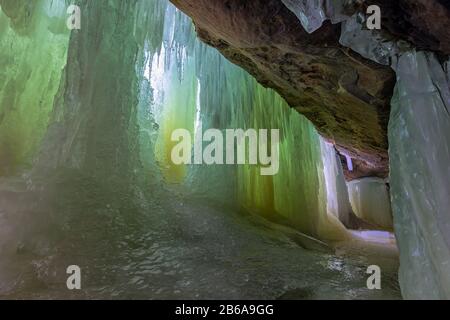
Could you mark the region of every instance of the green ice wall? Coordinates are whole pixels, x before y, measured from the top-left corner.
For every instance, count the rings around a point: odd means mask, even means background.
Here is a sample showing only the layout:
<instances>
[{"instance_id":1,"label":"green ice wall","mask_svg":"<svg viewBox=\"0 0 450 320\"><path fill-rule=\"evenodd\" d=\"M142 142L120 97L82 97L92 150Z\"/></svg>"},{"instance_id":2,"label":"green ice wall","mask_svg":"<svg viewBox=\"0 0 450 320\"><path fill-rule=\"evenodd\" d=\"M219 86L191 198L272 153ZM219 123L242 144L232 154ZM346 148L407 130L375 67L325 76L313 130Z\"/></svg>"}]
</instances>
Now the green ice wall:
<instances>
[{"instance_id":1,"label":"green ice wall","mask_svg":"<svg viewBox=\"0 0 450 320\"><path fill-rule=\"evenodd\" d=\"M14 174L21 167L30 165L31 156L35 152L43 137L50 119L56 94L61 80L62 70L65 66L69 37L69 33L65 25L65 7L56 2L52 5L47 1L19 1L1 0L0 4L2 9L0 15L0 176Z\"/></svg>"},{"instance_id":2,"label":"green ice wall","mask_svg":"<svg viewBox=\"0 0 450 320\"><path fill-rule=\"evenodd\" d=\"M164 0L96 1L79 0L82 20L81 30L67 31L60 26L65 20L66 1L52 1L59 10L56 19L43 14L40 6L30 7L28 2L17 2L12 14L2 5L0 28L7 30L0 37L2 67L1 97L0 140L1 174L12 174L14 170L34 160L33 172L42 177L61 172L66 186L84 176L83 191L95 186L95 191L89 192L90 201L129 201L130 189L140 188L150 199L152 195L147 182L160 183L162 187L178 185L189 196L201 196L207 199L227 203L270 218L283 217L299 230L323 239L339 239L346 236L345 229L328 209L327 203L340 195L329 193L326 185L335 182L325 174L324 165L336 166L333 148L325 145L311 124L288 106L275 92L262 87L247 73L227 61L215 50L199 42L189 19ZM201 126L205 128L280 129L280 172L274 176L261 176L259 166L205 166L175 166L169 156L174 143L170 139L171 131L183 127L195 135ZM23 28L23 21L31 12L33 28Z\"/></svg>"},{"instance_id":3,"label":"green ice wall","mask_svg":"<svg viewBox=\"0 0 450 320\"><path fill-rule=\"evenodd\" d=\"M208 47L196 40L189 21L178 13L173 7L169 7L166 13L165 35L163 39L164 49L160 56L158 52L149 64L150 68L149 79L157 91L154 103L157 107L154 113L160 129L157 141L157 160L167 180L184 184L188 189L209 198L215 198L226 202L232 200L245 209L272 219L284 218L300 230L323 239L340 239L346 236L345 229L335 216L328 209L327 203L338 196L327 192L327 184L335 183L336 176L327 177L324 171L325 161L329 161L328 166L337 166L334 149L322 140L310 122L289 107L281 97L273 91L262 87L247 73L226 60L214 49ZM226 129L280 129L280 170L275 176L261 176L259 165L237 165L229 168L225 165L207 165L175 166L170 159L170 151L174 144L170 139L170 133L177 128L184 128L193 134L201 134L199 127L203 130L214 128L224 131ZM161 79L165 79L168 83L161 85ZM324 156L331 153L331 157Z\"/></svg>"}]
</instances>

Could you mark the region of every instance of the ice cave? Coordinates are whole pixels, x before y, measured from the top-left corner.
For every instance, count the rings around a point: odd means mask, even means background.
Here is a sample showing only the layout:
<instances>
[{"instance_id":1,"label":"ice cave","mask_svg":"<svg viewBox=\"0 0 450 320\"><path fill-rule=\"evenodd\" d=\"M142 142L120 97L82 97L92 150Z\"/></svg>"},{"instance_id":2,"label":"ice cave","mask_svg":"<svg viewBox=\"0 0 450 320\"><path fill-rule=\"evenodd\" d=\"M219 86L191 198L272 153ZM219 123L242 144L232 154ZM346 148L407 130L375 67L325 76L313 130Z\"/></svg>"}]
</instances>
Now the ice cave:
<instances>
[{"instance_id":1,"label":"ice cave","mask_svg":"<svg viewBox=\"0 0 450 320\"><path fill-rule=\"evenodd\" d=\"M61 0L0 0L0 299L295 299L450 299L450 2L441 0ZM275 174L262 174L268 163L259 158L251 163L225 161L222 147L209 150L216 161L194 161L195 156L209 146L202 133L212 129L216 138L230 130L279 131L279 140L266 139L262 142L278 165ZM188 162L173 162L174 131L180 129L189 134ZM82 269L81 290L68 290L68 266ZM368 6L380 7L380 28L368 28L367 21L374 18ZM373 265L380 269L381 283L375 288L368 284Z\"/></svg>"}]
</instances>

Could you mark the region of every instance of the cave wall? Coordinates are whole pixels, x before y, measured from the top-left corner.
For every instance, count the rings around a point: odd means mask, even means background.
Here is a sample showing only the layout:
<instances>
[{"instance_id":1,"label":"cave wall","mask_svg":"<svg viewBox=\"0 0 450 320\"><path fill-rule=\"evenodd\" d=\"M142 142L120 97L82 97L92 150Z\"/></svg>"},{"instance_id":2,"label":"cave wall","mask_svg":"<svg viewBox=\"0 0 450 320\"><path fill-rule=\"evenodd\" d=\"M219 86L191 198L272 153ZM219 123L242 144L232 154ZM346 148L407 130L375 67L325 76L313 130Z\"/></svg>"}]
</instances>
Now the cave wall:
<instances>
[{"instance_id":1,"label":"cave wall","mask_svg":"<svg viewBox=\"0 0 450 320\"><path fill-rule=\"evenodd\" d=\"M387 137L386 133L390 107L389 103L395 80L394 74L390 68L371 62L339 44L340 26L327 23L316 33L310 34L305 31L296 16L279 0L226 1L216 0L171 0L175 5L190 16L194 21L198 35L203 41L215 47L228 59L244 68L265 86L275 89L291 106L311 120L322 136L336 145L339 150L360 162L361 175L375 175L386 177L388 172ZM360 176L354 173L354 177Z\"/></svg>"},{"instance_id":2,"label":"cave wall","mask_svg":"<svg viewBox=\"0 0 450 320\"><path fill-rule=\"evenodd\" d=\"M321 1L318 7L315 2L288 0L217 1L170 0L193 19L200 39L219 49L225 57L245 68L261 83L278 91L290 105L311 120L323 136L335 144L341 155L353 158L358 172L346 173L349 180L364 176L386 177L389 171L387 150L388 118L391 111L389 126L391 198L395 230L400 250L400 280L403 297L416 299L449 298L449 269L450 261L448 183L449 179L449 114L450 104L448 60L449 46L450 5L443 0L378 1ZM371 4L378 4L382 9L382 31L369 31L362 26L364 19L358 14ZM329 20L342 23L333 25ZM341 14L348 15L343 21ZM344 3L354 3L350 7Z\"/></svg>"}]
</instances>

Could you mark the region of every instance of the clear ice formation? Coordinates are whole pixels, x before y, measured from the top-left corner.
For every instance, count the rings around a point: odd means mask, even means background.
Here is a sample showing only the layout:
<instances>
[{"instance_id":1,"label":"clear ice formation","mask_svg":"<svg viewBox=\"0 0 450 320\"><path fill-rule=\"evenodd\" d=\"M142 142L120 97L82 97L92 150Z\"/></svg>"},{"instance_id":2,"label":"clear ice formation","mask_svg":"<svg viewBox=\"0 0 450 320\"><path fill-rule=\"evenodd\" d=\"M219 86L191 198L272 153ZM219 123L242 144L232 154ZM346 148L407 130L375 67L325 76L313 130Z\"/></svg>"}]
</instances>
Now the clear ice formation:
<instances>
[{"instance_id":1,"label":"clear ice formation","mask_svg":"<svg viewBox=\"0 0 450 320\"><path fill-rule=\"evenodd\" d=\"M324 21L329 20L334 24L345 21L347 17L343 12L343 7L346 0L281 0L300 20L303 27L308 33L312 33L321 27Z\"/></svg>"},{"instance_id":2,"label":"clear ice formation","mask_svg":"<svg viewBox=\"0 0 450 320\"><path fill-rule=\"evenodd\" d=\"M392 214L390 202L390 197L386 182L382 179L369 177L371 178L365 178L357 179L347 183L348 187L351 205L354 213L360 218L386 230L393 230L393 225Z\"/></svg>"},{"instance_id":3,"label":"clear ice formation","mask_svg":"<svg viewBox=\"0 0 450 320\"><path fill-rule=\"evenodd\" d=\"M414 51L403 54L394 67L398 77L392 104L392 110L389 128L391 179L391 194L396 234L400 249L401 262L400 279L403 296L410 299L422 298L433 299L450 299L450 161L450 101L448 63L442 65L432 53Z\"/></svg>"},{"instance_id":4,"label":"clear ice formation","mask_svg":"<svg viewBox=\"0 0 450 320\"><path fill-rule=\"evenodd\" d=\"M449 162L450 130L450 99L449 88L450 84L449 61L440 62L433 53L416 51L403 41L393 41L378 31L365 30L362 25L365 18L356 15L346 18L342 25L341 44L378 63L391 66L397 74L397 83L392 101L391 119L389 124L391 203L394 219L394 226L400 253L400 281L403 297L413 299L450 298L450 198L449 194L450 168ZM334 9L330 9L330 3L321 1L285 0L283 2L297 15L307 31L316 30L328 15L323 12L342 12L342 2L333 2Z\"/></svg>"},{"instance_id":5,"label":"clear ice formation","mask_svg":"<svg viewBox=\"0 0 450 320\"><path fill-rule=\"evenodd\" d=\"M363 27L365 20L357 14L355 14L343 22L341 26L341 35L339 42L344 46L350 48L364 57L380 64L389 66L396 59L397 55L410 49L408 43L401 41L392 41L386 38L386 34L376 30L368 30Z\"/></svg>"},{"instance_id":6,"label":"clear ice formation","mask_svg":"<svg viewBox=\"0 0 450 320\"><path fill-rule=\"evenodd\" d=\"M322 153L322 157L324 165L324 169L327 194L328 194L327 211L335 216L346 226L350 225L351 220L350 218L353 211L349 199L349 195L341 162L335 150L334 146L330 143L326 142L322 139L321 143Z\"/></svg>"}]
</instances>

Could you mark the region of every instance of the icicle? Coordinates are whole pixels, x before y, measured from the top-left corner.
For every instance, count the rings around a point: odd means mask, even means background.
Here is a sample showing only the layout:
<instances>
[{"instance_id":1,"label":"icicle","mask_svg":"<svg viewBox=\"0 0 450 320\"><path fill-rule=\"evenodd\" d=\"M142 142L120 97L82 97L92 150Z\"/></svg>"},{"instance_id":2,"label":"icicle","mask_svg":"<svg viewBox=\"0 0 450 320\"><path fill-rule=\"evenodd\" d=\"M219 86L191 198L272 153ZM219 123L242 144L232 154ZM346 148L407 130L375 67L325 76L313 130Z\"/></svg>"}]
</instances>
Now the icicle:
<instances>
[{"instance_id":1,"label":"icicle","mask_svg":"<svg viewBox=\"0 0 450 320\"><path fill-rule=\"evenodd\" d=\"M353 165L352 158L350 156L346 155L345 155L347 167L348 171L352 172L354 170Z\"/></svg>"}]
</instances>

